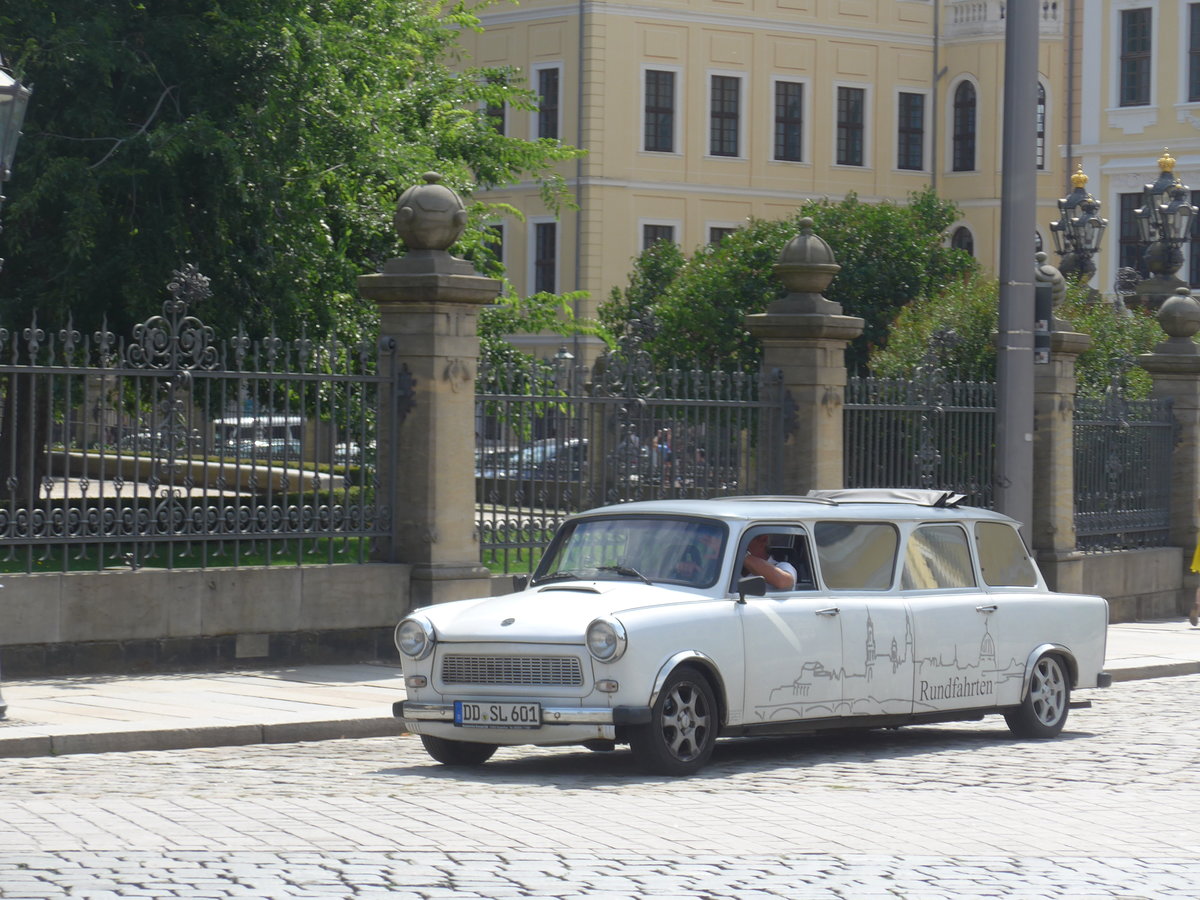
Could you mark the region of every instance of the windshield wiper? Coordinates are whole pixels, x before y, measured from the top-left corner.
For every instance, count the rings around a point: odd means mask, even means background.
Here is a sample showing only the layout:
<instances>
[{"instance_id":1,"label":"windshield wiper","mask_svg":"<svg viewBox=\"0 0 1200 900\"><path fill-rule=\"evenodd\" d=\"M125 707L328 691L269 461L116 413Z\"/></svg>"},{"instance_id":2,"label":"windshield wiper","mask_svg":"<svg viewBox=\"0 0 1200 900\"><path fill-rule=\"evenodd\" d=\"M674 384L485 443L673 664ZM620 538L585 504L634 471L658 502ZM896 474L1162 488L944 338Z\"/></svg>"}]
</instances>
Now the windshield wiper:
<instances>
[{"instance_id":1,"label":"windshield wiper","mask_svg":"<svg viewBox=\"0 0 1200 900\"><path fill-rule=\"evenodd\" d=\"M634 568L621 565L617 566L607 566L599 567L598 571L612 572L625 577L635 577L643 581L644 583L652 585L653 581L643 575Z\"/></svg>"},{"instance_id":2,"label":"windshield wiper","mask_svg":"<svg viewBox=\"0 0 1200 900\"><path fill-rule=\"evenodd\" d=\"M566 571L562 571L542 577L536 580L535 584L544 584L555 581L566 580L587 580L585 577L577 573Z\"/></svg>"}]
</instances>

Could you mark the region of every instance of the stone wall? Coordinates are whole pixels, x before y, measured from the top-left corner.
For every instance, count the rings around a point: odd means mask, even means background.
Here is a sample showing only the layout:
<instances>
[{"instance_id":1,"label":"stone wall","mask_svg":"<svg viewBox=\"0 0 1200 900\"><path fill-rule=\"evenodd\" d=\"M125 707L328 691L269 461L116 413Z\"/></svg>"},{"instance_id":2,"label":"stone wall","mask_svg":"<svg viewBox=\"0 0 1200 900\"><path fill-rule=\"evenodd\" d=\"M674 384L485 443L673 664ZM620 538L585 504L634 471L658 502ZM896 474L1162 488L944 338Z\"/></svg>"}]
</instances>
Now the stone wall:
<instances>
[{"instance_id":1,"label":"stone wall","mask_svg":"<svg viewBox=\"0 0 1200 900\"><path fill-rule=\"evenodd\" d=\"M138 570L59 574L7 575L3 577L3 619L0 623L0 661L5 678L43 675L200 669L242 665L274 665L397 658L390 639L396 623L410 607L410 565L381 564L225 569Z\"/></svg>"}]
</instances>

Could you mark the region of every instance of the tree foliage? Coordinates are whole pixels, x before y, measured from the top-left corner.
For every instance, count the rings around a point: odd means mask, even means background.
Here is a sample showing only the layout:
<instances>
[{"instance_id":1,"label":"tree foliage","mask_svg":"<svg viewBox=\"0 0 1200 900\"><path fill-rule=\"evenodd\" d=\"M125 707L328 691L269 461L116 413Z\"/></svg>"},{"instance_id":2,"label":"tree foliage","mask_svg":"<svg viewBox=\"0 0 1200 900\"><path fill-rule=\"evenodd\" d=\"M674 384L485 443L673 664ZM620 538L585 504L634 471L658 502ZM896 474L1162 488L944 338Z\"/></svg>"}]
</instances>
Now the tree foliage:
<instances>
[{"instance_id":1,"label":"tree foliage","mask_svg":"<svg viewBox=\"0 0 1200 900\"><path fill-rule=\"evenodd\" d=\"M659 360L696 360L712 368L755 370L761 353L757 341L745 330L745 315L760 312L785 290L772 271L785 244L799 232L801 218L812 218L814 233L828 242L841 269L825 296L843 306L844 313L865 318L865 334L851 346L850 365L858 369L865 364L870 348L886 343L889 325L900 308L932 294L939 285L967 276L976 266L967 254L943 246L943 233L956 216L955 207L928 190L911 195L906 204L861 202L854 194L836 202L828 199L807 202L788 220L753 220L716 244L705 246L684 262L672 259L669 252L651 248L636 263L629 288L615 293L600 310L601 321L614 332L635 306L649 312L653 324L646 348Z\"/></svg>"},{"instance_id":2,"label":"tree foliage","mask_svg":"<svg viewBox=\"0 0 1200 900\"><path fill-rule=\"evenodd\" d=\"M998 326L998 281L980 276L947 285L945 289L902 310L895 320L887 347L875 351L869 362L873 374L907 378L920 366L943 368L953 378L988 381L995 378L995 337ZM1142 309L1130 310L1108 299L1100 299L1085 285L1069 283L1065 300L1055 313L1068 327L1091 336L1091 346L1076 359L1076 375L1079 394L1098 397L1115 386L1132 399L1150 395L1150 375L1135 365L1137 356L1150 351L1165 336L1153 315Z\"/></svg>"},{"instance_id":3,"label":"tree foliage","mask_svg":"<svg viewBox=\"0 0 1200 900\"><path fill-rule=\"evenodd\" d=\"M458 29L478 27L477 6L416 0L246 0L232 5L210 0L26 0L0 10L0 46L22 80L34 89L5 210L5 270L0 279L0 311L12 323L36 310L42 322L64 321L69 312L84 330L98 325L103 314L118 333L159 308L170 273L190 261L212 280L213 297L198 314L223 330L244 319L253 332L273 320L281 333L353 332L374 313L353 287L356 275L372 271L399 250L390 219L396 196L428 170L440 171L446 184L469 198L471 191L537 176L551 201L565 196L552 167L576 152L551 141L530 141L500 136L485 112L489 104L531 109L536 100L509 69L453 69ZM481 233L473 231L464 245L479 245Z\"/></svg>"}]
</instances>

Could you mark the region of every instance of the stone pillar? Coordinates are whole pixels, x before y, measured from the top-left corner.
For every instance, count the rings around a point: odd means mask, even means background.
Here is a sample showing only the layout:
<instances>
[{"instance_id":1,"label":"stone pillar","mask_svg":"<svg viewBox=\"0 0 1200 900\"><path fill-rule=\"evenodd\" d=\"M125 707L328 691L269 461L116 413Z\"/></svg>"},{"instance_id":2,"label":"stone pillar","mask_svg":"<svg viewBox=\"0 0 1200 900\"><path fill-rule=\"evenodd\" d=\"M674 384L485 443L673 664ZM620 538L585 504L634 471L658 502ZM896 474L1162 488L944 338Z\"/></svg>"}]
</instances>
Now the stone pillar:
<instances>
[{"instance_id":1,"label":"stone pillar","mask_svg":"<svg viewBox=\"0 0 1200 900\"><path fill-rule=\"evenodd\" d=\"M358 277L361 295L379 304L381 347L394 347L397 365L407 366L416 393L406 415L396 395L381 402L377 434L377 455L383 501L391 511L392 539L378 554L385 561L412 564L411 597L414 606L490 594L488 569L480 564L480 547L475 518L474 447L475 379L479 354L476 320L479 309L499 296L500 282L477 274L468 263L446 252L462 232L468 218L460 198L441 184L437 173L425 174L426 184L408 188L398 201L394 224L409 253L386 262L381 273Z\"/></svg>"},{"instance_id":2,"label":"stone pillar","mask_svg":"<svg viewBox=\"0 0 1200 900\"><path fill-rule=\"evenodd\" d=\"M1048 362L1034 365L1034 433L1032 486L1033 514L1028 533L1034 554L1051 589L1066 592L1083 592L1083 556L1076 549L1074 463L1074 416L1077 385L1075 371L1076 358L1091 346L1091 336L1071 331L1068 323L1058 319L1056 313L1066 294L1066 280L1059 270L1046 262L1047 254L1039 251L1036 255L1035 282L1039 290L1050 288L1051 306L1045 327L1049 334Z\"/></svg>"},{"instance_id":3,"label":"stone pillar","mask_svg":"<svg viewBox=\"0 0 1200 900\"><path fill-rule=\"evenodd\" d=\"M782 494L803 494L810 490L843 488L843 402L847 378L844 355L847 344L863 332L864 320L842 314L841 306L821 296L840 268L826 242L812 233L812 219L805 218L800 221L801 231L783 250L774 271L790 293L770 304L765 313L746 316L747 329L763 343L763 372L782 372L783 388L796 406L795 424L785 436L778 483Z\"/></svg>"},{"instance_id":4,"label":"stone pillar","mask_svg":"<svg viewBox=\"0 0 1200 900\"><path fill-rule=\"evenodd\" d=\"M1033 514L1031 537L1032 548L1051 589L1066 592L1083 592L1082 554L1076 551L1074 463L1074 403L1076 392L1075 362L1078 356L1091 345L1090 335L1055 329L1050 332L1050 355L1048 363L1034 366Z\"/></svg>"},{"instance_id":5,"label":"stone pillar","mask_svg":"<svg viewBox=\"0 0 1200 900\"><path fill-rule=\"evenodd\" d=\"M1137 364L1151 374L1153 381L1152 396L1157 399L1171 399L1178 430L1178 439L1173 453L1170 506L1170 543L1183 549L1183 589L1177 601L1179 615L1191 607L1196 588L1200 585L1200 575L1188 571L1200 529L1200 348L1192 338L1200 328L1200 305L1183 286L1163 303L1158 313L1158 322L1169 337L1150 352L1139 357Z\"/></svg>"}]
</instances>

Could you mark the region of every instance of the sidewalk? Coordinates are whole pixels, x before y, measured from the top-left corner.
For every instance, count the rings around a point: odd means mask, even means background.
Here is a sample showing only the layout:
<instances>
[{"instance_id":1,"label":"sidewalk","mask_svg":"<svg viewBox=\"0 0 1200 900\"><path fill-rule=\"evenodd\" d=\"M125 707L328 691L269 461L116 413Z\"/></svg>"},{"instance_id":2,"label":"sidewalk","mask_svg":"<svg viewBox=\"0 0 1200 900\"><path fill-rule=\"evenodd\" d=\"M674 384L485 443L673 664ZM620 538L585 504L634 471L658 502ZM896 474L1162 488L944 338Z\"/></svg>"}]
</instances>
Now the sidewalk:
<instances>
[{"instance_id":1,"label":"sidewalk","mask_svg":"<svg viewBox=\"0 0 1200 900\"><path fill-rule=\"evenodd\" d=\"M231 671L226 673L72 677L0 683L9 718L0 722L0 758L120 751L174 749L397 735L402 731L391 713L392 701L403 698L403 678L398 664L367 664ZM1106 666L1115 682L1200 673L1200 631L1181 619L1111 625L1109 630Z\"/></svg>"}]
</instances>

